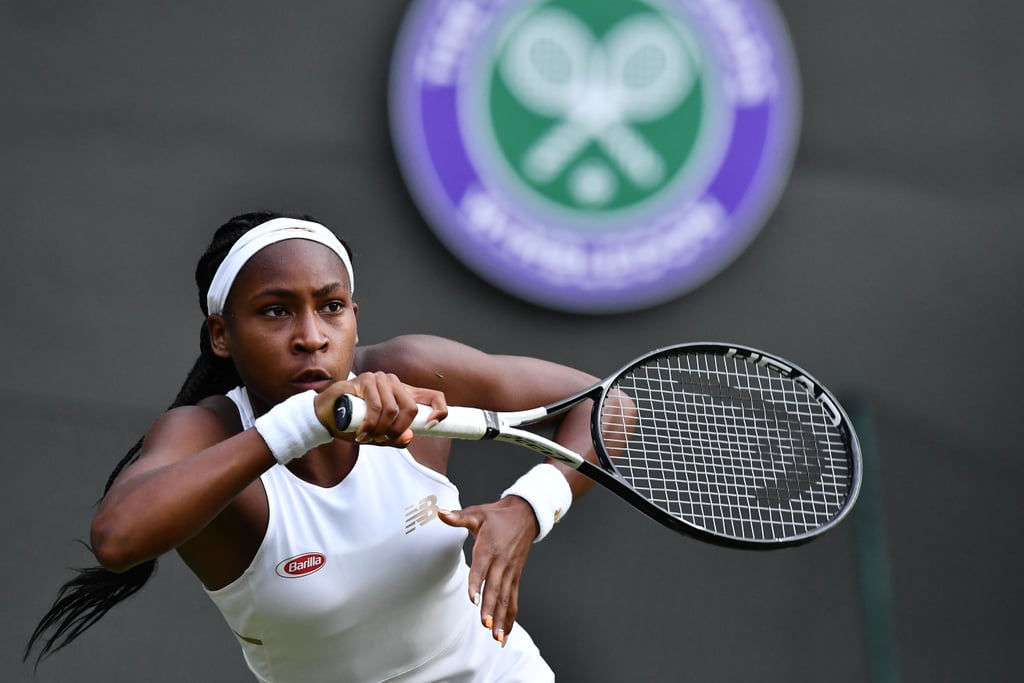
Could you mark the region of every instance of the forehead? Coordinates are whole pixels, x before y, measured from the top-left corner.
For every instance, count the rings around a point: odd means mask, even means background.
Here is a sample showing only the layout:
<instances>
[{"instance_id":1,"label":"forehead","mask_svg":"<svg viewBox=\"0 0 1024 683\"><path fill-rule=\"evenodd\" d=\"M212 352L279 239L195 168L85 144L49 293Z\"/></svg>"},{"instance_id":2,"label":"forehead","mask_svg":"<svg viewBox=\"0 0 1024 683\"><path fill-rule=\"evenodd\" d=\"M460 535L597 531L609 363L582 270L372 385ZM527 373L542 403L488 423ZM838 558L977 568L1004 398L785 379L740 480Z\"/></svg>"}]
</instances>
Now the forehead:
<instances>
[{"instance_id":1,"label":"forehead","mask_svg":"<svg viewBox=\"0 0 1024 683\"><path fill-rule=\"evenodd\" d=\"M245 289L257 289L272 285L278 287L293 285L297 287L308 284L318 287L337 281L350 288L348 273L341 259L328 247L313 241L301 239L289 239L269 245L255 254L240 270L231 289L231 293Z\"/></svg>"}]
</instances>

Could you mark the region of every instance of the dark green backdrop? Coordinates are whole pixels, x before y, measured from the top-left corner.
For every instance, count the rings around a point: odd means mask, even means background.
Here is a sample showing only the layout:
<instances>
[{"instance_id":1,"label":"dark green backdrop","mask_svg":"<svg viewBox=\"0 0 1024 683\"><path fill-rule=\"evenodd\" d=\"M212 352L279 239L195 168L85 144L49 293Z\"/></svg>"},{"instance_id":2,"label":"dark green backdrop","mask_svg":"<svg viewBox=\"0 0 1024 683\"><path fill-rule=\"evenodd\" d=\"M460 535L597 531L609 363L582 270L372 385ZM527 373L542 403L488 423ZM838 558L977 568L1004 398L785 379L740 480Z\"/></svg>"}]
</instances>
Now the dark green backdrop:
<instances>
[{"instance_id":1,"label":"dark green backdrop","mask_svg":"<svg viewBox=\"0 0 1024 683\"><path fill-rule=\"evenodd\" d=\"M780 2L798 53L804 88L804 126L792 179L767 227L736 262L706 286L656 309L612 317L579 317L545 311L512 299L473 276L441 247L415 210L397 172L386 120L387 62L406 2L145 2L1 0L0 10L0 183L4 312L0 325L4 543L0 679L30 681L19 650L69 568L90 561L75 539L86 538L92 507L113 464L173 396L194 357L200 320L190 273L213 228L235 212L265 207L309 211L350 239L360 264L360 333L365 343L403 332L438 332L492 351L542 356L603 375L639 352L678 340L732 339L791 357L857 405L873 464L860 517L808 547L758 555L711 547L665 532L602 491L594 491L530 557L520 615L565 683L636 681L868 681L893 672L906 681L1014 681L1021 673L1022 465L1019 447L1024 236L1024 95L1018 34L1024 11L1011 1ZM147 589L38 671L37 681L248 681L237 645L197 584L171 556ZM514 448L462 446L453 473L468 504L492 497L531 460Z\"/></svg>"}]
</instances>

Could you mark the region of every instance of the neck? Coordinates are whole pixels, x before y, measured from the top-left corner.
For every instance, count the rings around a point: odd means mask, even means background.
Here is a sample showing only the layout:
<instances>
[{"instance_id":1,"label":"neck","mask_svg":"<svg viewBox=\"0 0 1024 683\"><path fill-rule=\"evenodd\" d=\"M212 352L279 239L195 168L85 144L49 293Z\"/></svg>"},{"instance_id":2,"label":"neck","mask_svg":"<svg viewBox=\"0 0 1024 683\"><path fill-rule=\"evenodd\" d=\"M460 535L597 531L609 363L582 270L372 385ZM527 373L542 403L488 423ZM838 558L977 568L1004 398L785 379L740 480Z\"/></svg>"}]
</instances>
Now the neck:
<instances>
[{"instance_id":1,"label":"neck","mask_svg":"<svg viewBox=\"0 0 1024 683\"><path fill-rule=\"evenodd\" d=\"M305 455L290 462L287 467L292 474L308 483L325 488L330 488L340 483L352 470L357 460L359 451L358 445L340 440L334 440L309 452Z\"/></svg>"}]
</instances>

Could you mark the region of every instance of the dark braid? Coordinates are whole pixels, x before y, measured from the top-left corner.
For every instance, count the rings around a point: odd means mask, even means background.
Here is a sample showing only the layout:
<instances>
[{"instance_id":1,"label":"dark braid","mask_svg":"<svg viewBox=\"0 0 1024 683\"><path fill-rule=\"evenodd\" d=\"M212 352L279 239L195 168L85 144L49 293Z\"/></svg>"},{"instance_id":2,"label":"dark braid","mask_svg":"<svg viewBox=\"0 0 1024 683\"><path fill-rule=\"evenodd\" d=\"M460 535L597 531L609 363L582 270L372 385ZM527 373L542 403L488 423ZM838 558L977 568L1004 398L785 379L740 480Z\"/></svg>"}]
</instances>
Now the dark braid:
<instances>
[{"instance_id":1,"label":"dark braid","mask_svg":"<svg viewBox=\"0 0 1024 683\"><path fill-rule=\"evenodd\" d=\"M47 656L69 644L104 616L110 609L142 588L153 574L157 563L155 559L142 563L122 573L116 573L99 566L75 570L78 574L62 586L52 607L44 616L30 637L24 653L26 661L37 642L42 641L43 645L36 659L36 665ZM204 321L200 333L200 355L169 408L195 404L206 397L225 393L242 384L232 361L218 357L213 353L205 320L207 309L206 295L218 267L239 237L253 227L283 214L266 212L237 215L217 230L208 249L199 260L195 274ZM106 484L104 497L122 471L137 459L144 441L140 438L115 467ZM50 630L52 635L43 637Z\"/></svg>"}]
</instances>

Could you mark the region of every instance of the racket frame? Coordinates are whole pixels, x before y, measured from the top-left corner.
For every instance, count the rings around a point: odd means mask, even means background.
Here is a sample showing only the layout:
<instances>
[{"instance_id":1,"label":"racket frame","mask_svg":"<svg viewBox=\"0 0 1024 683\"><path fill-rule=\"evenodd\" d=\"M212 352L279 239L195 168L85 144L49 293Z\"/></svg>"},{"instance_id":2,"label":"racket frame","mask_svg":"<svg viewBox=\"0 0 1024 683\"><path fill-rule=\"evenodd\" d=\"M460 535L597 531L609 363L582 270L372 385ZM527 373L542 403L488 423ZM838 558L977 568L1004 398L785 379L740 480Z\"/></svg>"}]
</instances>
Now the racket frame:
<instances>
[{"instance_id":1,"label":"racket frame","mask_svg":"<svg viewBox=\"0 0 1024 683\"><path fill-rule=\"evenodd\" d=\"M585 394L600 388L601 401L595 401L591 417L591 435L602 467L578 468L581 472L605 485L651 518L676 531L720 546L756 550L774 549L801 545L831 530L843 520L853 507L860 493L863 463L859 441L851 420L836 397L822 384L799 366L774 354L750 346L724 342L703 341L677 344L655 349L632 360L600 383L580 394ZM729 536L692 524L669 513L635 490L617 470L604 444L601 428L603 400L618 379L635 368L662 356L677 355L683 353L700 353L738 359L763 367L803 387L823 408L849 450L851 473L851 487L839 512L826 522L804 533L781 539L754 539Z\"/></svg>"}]
</instances>

